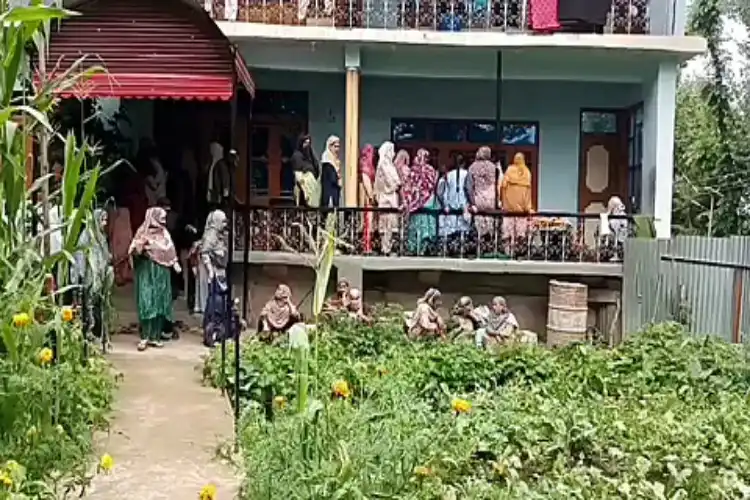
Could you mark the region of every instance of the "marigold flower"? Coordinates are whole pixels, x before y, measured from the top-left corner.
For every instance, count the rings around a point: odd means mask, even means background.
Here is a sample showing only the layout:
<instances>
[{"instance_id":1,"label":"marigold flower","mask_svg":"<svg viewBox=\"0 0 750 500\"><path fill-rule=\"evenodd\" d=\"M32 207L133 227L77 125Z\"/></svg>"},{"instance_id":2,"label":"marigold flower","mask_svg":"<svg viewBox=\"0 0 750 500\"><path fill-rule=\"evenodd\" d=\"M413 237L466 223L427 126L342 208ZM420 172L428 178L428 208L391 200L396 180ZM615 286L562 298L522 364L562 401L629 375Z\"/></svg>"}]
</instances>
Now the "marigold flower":
<instances>
[{"instance_id":1,"label":"marigold flower","mask_svg":"<svg viewBox=\"0 0 750 500\"><path fill-rule=\"evenodd\" d=\"M107 454L103 454L100 460L99 466L99 470L105 472L105 473L111 471L114 466L114 461L111 455Z\"/></svg>"},{"instance_id":2,"label":"marigold flower","mask_svg":"<svg viewBox=\"0 0 750 500\"><path fill-rule=\"evenodd\" d=\"M424 478L429 476L432 475L432 471L429 467L423 466L416 466L413 471L415 476Z\"/></svg>"},{"instance_id":3,"label":"marigold flower","mask_svg":"<svg viewBox=\"0 0 750 500\"><path fill-rule=\"evenodd\" d=\"M26 313L20 313L13 315L13 326L20 328L28 326L31 322L31 317Z\"/></svg>"},{"instance_id":4,"label":"marigold flower","mask_svg":"<svg viewBox=\"0 0 750 500\"><path fill-rule=\"evenodd\" d=\"M286 404L287 404L287 400L284 396L280 395L279 395L275 397L274 398L273 403L276 408L281 409L285 408Z\"/></svg>"},{"instance_id":5,"label":"marigold flower","mask_svg":"<svg viewBox=\"0 0 750 500\"><path fill-rule=\"evenodd\" d=\"M344 399L350 398L351 392L348 382L344 380L339 380L333 383L332 390L334 396Z\"/></svg>"},{"instance_id":6,"label":"marigold flower","mask_svg":"<svg viewBox=\"0 0 750 500\"><path fill-rule=\"evenodd\" d=\"M199 500L216 500L217 496L217 487L213 484L208 484L202 488L199 494Z\"/></svg>"},{"instance_id":7,"label":"marigold flower","mask_svg":"<svg viewBox=\"0 0 750 500\"><path fill-rule=\"evenodd\" d=\"M49 364L52 360L54 356L53 351L49 348L45 347L40 350L38 355L39 363L43 365Z\"/></svg>"},{"instance_id":8,"label":"marigold flower","mask_svg":"<svg viewBox=\"0 0 750 500\"><path fill-rule=\"evenodd\" d=\"M61 313L62 319L64 322L70 322L73 320L74 316L74 311L72 307L68 306L63 306L62 309Z\"/></svg>"},{"instance_id":9,"label":"marigold flower","mask_svg":"<svg viewBox=\"0 0 750 500\"><path fill-rule=\"evenodd\" d=\"M454 398L451 403L451 406L454 412L458 413L467 413L471 411L472 406L470 402L466 400L458 398Z\"/></svg>"},{"instance_id":10,"label":"marigold flower","mask_svg":"<svg viewBox=\"0 0 750 500\"><path fill-rule=\"evenodd\" d=\"M13 487L13 482L12 478L8 475L7 474L4 474L0 475L0 480L5 488L9 489Z\"/></svg>"}]
</instances>

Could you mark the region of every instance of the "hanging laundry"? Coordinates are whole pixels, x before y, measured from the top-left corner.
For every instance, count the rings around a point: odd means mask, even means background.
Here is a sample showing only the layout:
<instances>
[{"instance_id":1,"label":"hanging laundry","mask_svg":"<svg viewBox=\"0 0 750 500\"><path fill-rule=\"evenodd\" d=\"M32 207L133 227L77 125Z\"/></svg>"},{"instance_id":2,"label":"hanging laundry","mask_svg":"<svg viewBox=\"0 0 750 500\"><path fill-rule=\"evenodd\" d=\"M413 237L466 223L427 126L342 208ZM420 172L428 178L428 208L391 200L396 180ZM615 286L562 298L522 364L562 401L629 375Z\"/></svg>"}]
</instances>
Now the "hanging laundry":
<instances>
[{"instance_id":1,"label":"hanging laundry","mask_svg":"<svg viewBox=\"0 0 750 500\"><path fill-rule=\"evenodd\" d=\"M558 12L558 3L565 0L530 0L530 4L531 26L533 31L540 32L550 32L557 31L560 27Z\"/></svg>"},{"instance_id":2,"label":"hanging laundry","mask_svg":"<svg viewBox=\"0 0 750 500\"><path fill-rule=\"evenodd\" d=\"M566 31L579 32L588 32L603 33L603 29L607 21L607 16L611 10L612 4L612 0L559 0L558 11L558 18L561 25Z\"/></svg>"}]
</instances>

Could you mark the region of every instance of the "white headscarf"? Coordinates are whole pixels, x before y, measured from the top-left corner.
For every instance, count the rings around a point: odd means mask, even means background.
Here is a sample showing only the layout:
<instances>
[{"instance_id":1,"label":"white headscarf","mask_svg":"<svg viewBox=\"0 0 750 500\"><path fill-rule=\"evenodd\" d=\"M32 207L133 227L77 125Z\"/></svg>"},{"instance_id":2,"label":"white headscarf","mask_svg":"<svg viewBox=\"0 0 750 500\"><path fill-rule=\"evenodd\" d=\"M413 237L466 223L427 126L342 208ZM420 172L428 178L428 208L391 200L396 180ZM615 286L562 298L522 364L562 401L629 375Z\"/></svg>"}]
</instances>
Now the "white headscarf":
<instances>
[{"instance_id":1,"label":"white headscarf","mask_svg":"<svg viewBox=\"0 0 750 500\"><path fill-rule=\"evenodd\" d=\"M326 141L325 149L321 157L321 163L329 163L335 167L338 170L340 166L340 161L339 157L332 152L332 145L337 142L341 143L340 142L340 138L334 135L330 135Z\"/></svg>"},{"instance_id":2,"label":"white headscarf","mask_svg":"<svg viewBox=\"0 0 750 500\"><path fill-rule=\"evenodd\" d=\"M389 141L385 141L380 147L378 151L379 156L374 185L374 191L378 194L391 194L397 190L401 182L398 170L394 163L395 153L395 147L393 143Z\"/></svg>"}]
</instances>

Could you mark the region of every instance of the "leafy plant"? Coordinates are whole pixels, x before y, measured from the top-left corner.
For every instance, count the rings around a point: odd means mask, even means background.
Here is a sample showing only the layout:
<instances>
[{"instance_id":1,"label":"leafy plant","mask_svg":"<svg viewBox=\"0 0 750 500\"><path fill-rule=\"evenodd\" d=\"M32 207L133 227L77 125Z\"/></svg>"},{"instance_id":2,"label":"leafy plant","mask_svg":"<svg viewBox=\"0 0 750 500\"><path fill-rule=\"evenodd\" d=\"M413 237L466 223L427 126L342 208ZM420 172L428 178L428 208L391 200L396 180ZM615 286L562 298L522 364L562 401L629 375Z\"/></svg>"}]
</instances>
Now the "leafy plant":
<instances>
[{"instance_id":1,"label":"leafy plant","mask_svg":"<svg viewBox=\"0 0 750 500\"><path fill-rule=\"evenodd\" d=\"M750 367L747 350L712 337L687 336L678 324L656 325L610 350L582 344L552 351L523 345L489 355L469 345L415 344L404 341L396 321L373 329L342 321L320 326L325 330L313 340L320 355L311 367L311 399L321 402L312 419L282 406L275 407L272 422L251 402L244 413L241 438L248 472L244 498L324 499L331 498L466 499L742 498L750 489L750 409L747 397L750 386ZM295 398L293 353L282 349L250 342L242 345L242 367L253 367L254 375L287 399ZM346 399L330 395L332 383L345 380L352 392ZM457 413L452 403L459 398L470 402L469 413Z\"/></svg>"}]
</instances>

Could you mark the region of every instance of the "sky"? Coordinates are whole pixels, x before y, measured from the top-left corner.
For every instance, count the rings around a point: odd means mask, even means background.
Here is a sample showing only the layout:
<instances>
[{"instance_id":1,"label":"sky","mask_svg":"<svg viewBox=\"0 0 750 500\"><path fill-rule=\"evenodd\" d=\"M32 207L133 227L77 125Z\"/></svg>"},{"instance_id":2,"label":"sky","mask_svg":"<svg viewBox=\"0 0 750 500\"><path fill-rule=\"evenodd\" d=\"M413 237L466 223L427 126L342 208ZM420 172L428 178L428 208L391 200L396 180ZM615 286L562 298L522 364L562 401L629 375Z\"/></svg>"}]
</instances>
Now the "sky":
<instances>
[{"instance_id":1,"label":"sky","mask_svg":"<svg viewBox=\"0 0 750 500\"><path fill-rule=\"evenodd\" d=\"M750 41L750 34L746 28L740 23L731 19L725 19L724 40L725 38L724 47L728 54L730 59L730 67L737 77L745 64L749 63L741 55L739 49L739 44ZM688 62L684 71L690 75L698 75L704 72L705 65L707 61L705 56L698 56Z\"/></svg>"}]
</instances>

